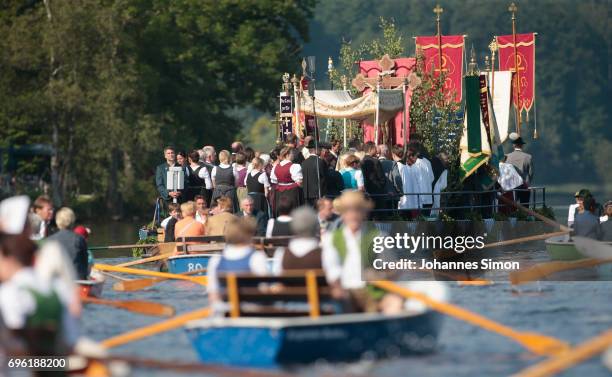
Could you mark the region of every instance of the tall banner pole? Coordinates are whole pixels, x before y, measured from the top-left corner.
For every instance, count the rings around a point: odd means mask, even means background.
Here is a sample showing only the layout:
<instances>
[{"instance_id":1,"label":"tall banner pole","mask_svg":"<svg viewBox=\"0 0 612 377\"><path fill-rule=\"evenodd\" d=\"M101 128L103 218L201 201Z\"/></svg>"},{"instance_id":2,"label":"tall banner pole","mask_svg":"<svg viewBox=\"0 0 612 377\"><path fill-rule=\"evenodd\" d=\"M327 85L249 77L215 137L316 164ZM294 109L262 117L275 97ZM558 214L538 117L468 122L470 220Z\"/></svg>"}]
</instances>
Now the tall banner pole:
<instances>
[{"instance_id":1,"label":"tall banner pole","mask_svg":"<svg viewBox=\"0 0 612 377\"><path fill-rule=\"evenodd\" d=\"M376 103L375 124L375 144L378 145L379 135L379 114L380 94L380 76L379 79L377 83L376 90L377 99Z\"/></svg>"},{"instance_id":2,"label":"tall banner pole","mask_svg":"<svg viewBox=\"0 0 612 377\"><path fill-rule=\"evenodd\" d=\"M512 15L512 28L513 44L515 63L514 67L515 73L516 97L516 110L517 132L520 137L521 134L521 105L520 101L521 97L520 92L520 82L519 59L517 50L516 33L516 18L515 14L518 9L514 2L512 2L508 9Z\"/></svg>"},{"instance_id":3,"label":"tall banner pole","mask_svg":"<svg viewBox=\"0 0 612 377\"><path fill-rule=\"evenodd\" d=\"M497 39L495 35L492 42L488 46L491 52L491 68L492 66L491 75L491 96L493 100L495 96L495 89L494 85L495 81L495 62L496 52L498 48Z\"/></svg>"},{"instance_id":4,"label":"tall banner pole","mask_svg":"<svg viewBox=\"0 0 612 377\"><path fill-rule=\"evenodd\" d=\"M438 40L438 51L439 49L438 60L439 65L438 67L440 71L439 71L441 76L442 72L443 65L442 50L442 38L440 26L440 16L443 11L443 9L438 3L433 10L433 11L436 15L437 34Z\"/></svg>"},{"instance_id":5,"label":"tall banner pole","mask_svg":"<svg viewBox=\"0 0 612 377\"><path fill-rule=\"evenodd\" d=\"M347 147L347 119L343 117L343 148L346 149ZM341 80L343 87L343 91L347 92L347 85L346 87L347 82L347 78L344 74L341 78Z\"/></svg>"}]
</instances>

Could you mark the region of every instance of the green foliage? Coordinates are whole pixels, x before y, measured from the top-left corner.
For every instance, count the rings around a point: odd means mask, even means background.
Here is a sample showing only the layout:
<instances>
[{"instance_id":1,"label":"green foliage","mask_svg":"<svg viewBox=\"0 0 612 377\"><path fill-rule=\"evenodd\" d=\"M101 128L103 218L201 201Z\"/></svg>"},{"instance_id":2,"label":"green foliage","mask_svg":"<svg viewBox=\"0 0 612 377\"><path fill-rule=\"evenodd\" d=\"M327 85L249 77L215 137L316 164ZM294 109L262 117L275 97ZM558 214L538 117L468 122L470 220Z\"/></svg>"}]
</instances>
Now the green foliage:
<instances>
[{"instance_id":1,"label":"green foliage","mask_svg":"<svg viewBox=\"0 0 612 377\"><path fill-rule=\"evenodd\" d=\"M207 144L226 146L240 132L240 126L231 115L231 109L249 106L259 110L272 110L275 106L278 77L285 71L297 71L301 46L308 36L308 22L315 0L259 0L202 2L190 0L63 1L55 0L27 2L6 0L0 8L0 102L0 147L38 143L50 143L57 153L39 164L22 161L17 172L45 174L45 164L56 205L72 201L77 193L91 193L101 200L112 215L137 211L150 211L155 195L152 173L162 158L161 149L166 143L187 150Z\"/></svg>"},{"instance_id":2,"label":"green foliage","mask_svg":"<svg viewBox=\"0 0 612 377\"><path fill-rule=\"evenodd\" d=\"M329 80L335 88L343 88L343 78L345 81L347 90L351 91L356 96L358 91L352 86L350 81L359 73L357 65L354 63L364 60L374 60L379 59L386 54L393 58L400 57L405 54L403 38L398 32L394 21L380 17L379 22L379 29L382 34L382 39L373 38L354 47L351 41L343 40L339 51L339 69L334 69L330 74ZM347 139L358 139L362 140L363 135L363 131L358 122L352 121L347 121ZM335 126L329 128L330 138L343 139L343 128L337 121Z\"/></svg>"},{"instance_id":3,"label":"green foliage","mask_svg":"<svg viewBox=\"0 0 612 377\"><path fill-rule=\"evenodd\" d=\"M245 136L245 140L250 146L256 150L268 152L274 148L277 137L276 132L276 127L273 122L273 119L267 116L260 116L251 126Z\"/></svg>"},{"instance_id":4,"label":"green foliage","mask_svg":"<svg viewBox=\"0 0 612 377\"><path fill-rule=\"evenodd\" d=\"M132 248L132 256L136 258L139 258L146 254L146 248L140 247L136 247ZM137 241L136 243L139 244L153 244L157 243L157 238L154 236L149 236L149 237Z\"/></svg>"},{"instance_id":5,"label":"green foliage","mask_svg":"<svg viewBox=\"0 0 612 377\"><path fill-rule=\"evenodd\" d=\"M547 206L543 206L543 207L534 209L536 210L534 211L539 214L552 220L556 220L555 216L554 211L551 207Z\"/></svg>"},{"instance_id":6,"label":"green foliage","mask_svg":"<svg viewBox=\"0 0 612 377\"><path fill-rule=\"evenodd\" d=\"M446 93L443 88L446 77L444 73L436 77L433 73L426 72L424 65L424 58L420 53L417 57L417 73L421 79L421 85L414 90L410 110L410 118L411 128L416 129L416 134L411 136L421 141L430 156L436 155L442 152L447 154L449 159L449 184L452 185L459 181L457 168L460 156L459 146L462 130L462 123L456 121L456 114L460 106L450 99L454 98L454 93Z\"/></svg>"}]
</instances>

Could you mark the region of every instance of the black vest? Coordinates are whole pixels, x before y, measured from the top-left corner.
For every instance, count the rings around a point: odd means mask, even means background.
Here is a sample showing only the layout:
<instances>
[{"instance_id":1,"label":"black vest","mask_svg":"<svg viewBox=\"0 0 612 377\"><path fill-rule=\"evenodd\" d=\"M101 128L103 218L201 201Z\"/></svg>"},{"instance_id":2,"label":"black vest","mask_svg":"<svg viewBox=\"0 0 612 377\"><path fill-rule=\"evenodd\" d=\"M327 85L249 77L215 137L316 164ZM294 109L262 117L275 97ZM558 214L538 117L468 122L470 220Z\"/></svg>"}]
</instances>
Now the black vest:
<instances>
[{"instance_id":1,"label":"black vest","mask_svg":"<svg viewBox=\"0 0 612 377\"><path fill-rule=\"evenodd\" d=\"M258 181L258 179L262 173L263 172L258 172L257 174L253 176L249 171L246 181L247 192L252 193L256 192L259 193L263 193L265 192L265 188L263 184Z\"/></svg>"},{"instance_id":2,"label":"black vest","mask_svg":"<svg viewBox=\"0 0 612 377\"><path fill-rule=\"evenodd\" d=\"M226 168L222 168L218 165L216 168L216 174L215 178L216 184L217 186L221 185L230 186L235 186L235 178L233 173L233 169L231 166Z\"/></svg>"},{"instance_id":3,"label":"black vest","mask_svg":"<svg viewBox=\"0 0 612 377\"><path fill-rule=\"evenodd\" d=\"M274 220L272 229L271 236L290 236L291 234L290 223L292 222L286 222L275 220Z\"/></svg>"},{"instance_id":4,"label":"black vest","mask_svg":"<svg viewBox=\"0 0 612 377\"><path fill-rule=\"evenodd\" d=\"M199 167L194 170L193 170L191 166L188 167L189 173L189 187L192 188L200 188L205 186L205 180L199 177L199 173L202 168L204 168L204 166L200 165Z\"/></svg>"}]
</instances>

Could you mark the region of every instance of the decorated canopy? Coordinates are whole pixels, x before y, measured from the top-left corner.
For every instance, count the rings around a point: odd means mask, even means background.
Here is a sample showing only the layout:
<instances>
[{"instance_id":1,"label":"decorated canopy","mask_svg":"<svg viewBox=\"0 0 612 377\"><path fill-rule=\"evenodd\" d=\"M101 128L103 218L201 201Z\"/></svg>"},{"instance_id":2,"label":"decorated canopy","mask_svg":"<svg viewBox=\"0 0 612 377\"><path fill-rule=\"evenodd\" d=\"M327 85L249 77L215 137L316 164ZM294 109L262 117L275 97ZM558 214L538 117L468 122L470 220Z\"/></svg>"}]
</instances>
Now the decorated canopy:
<instances>
[{"instance_id":1,"label":"decorated canopy","mask_svg":"<svg viewBox=\"0 0 612 377\"><path fill-rule=\"evenodd\" d=\"M313 99L306 91L302 92L299 101L299 111L303 112L308 115L315 115L322 118L364 120L375 121L377 110L380 124L394 117L396 113L402 111L404 106L404 98L402 90L396 90L380 89L377 91L373 91L357 98L352 98L347 91L339 90L317 90L315 96L313 108Z\"/></svg>"}]
</instances>

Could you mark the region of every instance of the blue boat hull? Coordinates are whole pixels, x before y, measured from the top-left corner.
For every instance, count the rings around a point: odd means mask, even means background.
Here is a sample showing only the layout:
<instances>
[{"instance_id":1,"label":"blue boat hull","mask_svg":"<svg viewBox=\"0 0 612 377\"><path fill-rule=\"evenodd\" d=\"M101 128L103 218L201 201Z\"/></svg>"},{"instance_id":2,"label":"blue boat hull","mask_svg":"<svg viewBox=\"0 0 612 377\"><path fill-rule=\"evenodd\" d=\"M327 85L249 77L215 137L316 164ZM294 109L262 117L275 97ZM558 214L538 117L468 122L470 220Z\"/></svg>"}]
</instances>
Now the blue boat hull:
<instances>
[{"instance_id":1,"label":"blue boat hull","mask_svg":"<svg viewBox=\"0 0 612 377\"><path fill-rule=\"evenodd\" d=\"M167 262L168 266L168 272L174 274L179 274L207 268L209 260L213 256L210 254L190 254L186 255L181 255L169 257ZM205 271L197 274L195 275L205 275Z\"/></svg>"},{"instance_id":2,"label":"blue boat hull","mask_svg":"<svg viewBox=\"0 0 612 377\"><path fill-rule=\"evenodd\" d=\"M381 358L431 352L435 347L441 320L439 314L430 311L420 314L404 314L396 316L387 316L379 314L349 314L329 316L314 320L307 317L291 318L241 318L237 319L217 318L190 323L186 330L191 341L202 362L243 367L273 369L295 365L312 363L319 360L326 360L332 362L348 362L358 360L364 356Z\"/></svg>"}]
</instances>

